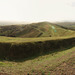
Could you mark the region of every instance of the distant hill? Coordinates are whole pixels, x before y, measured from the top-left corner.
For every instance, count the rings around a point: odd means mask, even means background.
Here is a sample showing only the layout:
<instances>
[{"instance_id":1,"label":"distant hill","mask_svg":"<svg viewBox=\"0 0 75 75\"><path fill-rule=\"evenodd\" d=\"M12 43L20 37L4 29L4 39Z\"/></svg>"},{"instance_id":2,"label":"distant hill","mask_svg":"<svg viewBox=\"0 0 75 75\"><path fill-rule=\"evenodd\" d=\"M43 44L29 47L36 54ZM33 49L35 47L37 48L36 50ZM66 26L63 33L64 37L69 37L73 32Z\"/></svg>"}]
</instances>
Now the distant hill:
<instances>
[{"instance_id":1,"label":"distant hill","mask_svg":"<svg viewBox=\"0 0 75 75\"><path fill-rule=\"evenodd\" d=\"M14 25L25 24L30 24L32 22L23 22L25 21L21 22L12 21L14 22L4 21L0 21L0 26L10 25Z\"/></svg>"},{"instance_id":2,"label":"distant hill","mask_svg":"<svg viewBox=\"0 0 75 75\"><path fill-rule=\"evenodd\" d=\"M65 27L69 29L75 30L75 22L57 22L55 23L61 26Z\"/></svg>"},{"instance_id":3,"label":"distant hill","mask_svg":"<svg viewBox=\"0 0 75 75\"><path fill-rule=\"evenodd\" d=\"M64 28L58 25L48 22L40 22L38 23L34 23L22 25L12 25L8 26L10 25L6 26L0 26L0 36L4 36L13 37L54 37L57 36L55 37L62 36L70 36L75 34L75 31L74 31L67 29Z\"/></svg>"}]
</instances>

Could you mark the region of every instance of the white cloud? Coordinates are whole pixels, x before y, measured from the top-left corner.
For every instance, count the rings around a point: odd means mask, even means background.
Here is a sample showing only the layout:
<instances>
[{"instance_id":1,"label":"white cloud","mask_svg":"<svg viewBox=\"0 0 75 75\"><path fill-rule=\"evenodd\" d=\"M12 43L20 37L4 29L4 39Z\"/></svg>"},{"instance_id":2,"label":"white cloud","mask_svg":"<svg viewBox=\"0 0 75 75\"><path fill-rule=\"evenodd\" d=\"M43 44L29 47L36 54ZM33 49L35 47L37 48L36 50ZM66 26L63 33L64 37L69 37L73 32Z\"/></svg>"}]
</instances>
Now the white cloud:
<instances>
[{"instance_id":1,"label":"white cloud","mask_svg":"<svg viewBox=\"0 0 75 75\"><path fill-rule=\"evenodd\" d=\"M73 7L75 7L75 2L72 2L71 5Z\"/></svg>"},{"instance_id":2,"label":"white cloud","mask_svg":"<svg viewBox=\"0 0 75 75\"><path fill-rule=\"evenodd\" d=\"M54 21L69 20L75 20L75 15L74 17L75 12L75 8L71 8L73 7L68 4L71 4L75 1L73 0L0 0L0 20L7 20L12 21L10 20L17 21Z\"/></svg>"}]
</instances>

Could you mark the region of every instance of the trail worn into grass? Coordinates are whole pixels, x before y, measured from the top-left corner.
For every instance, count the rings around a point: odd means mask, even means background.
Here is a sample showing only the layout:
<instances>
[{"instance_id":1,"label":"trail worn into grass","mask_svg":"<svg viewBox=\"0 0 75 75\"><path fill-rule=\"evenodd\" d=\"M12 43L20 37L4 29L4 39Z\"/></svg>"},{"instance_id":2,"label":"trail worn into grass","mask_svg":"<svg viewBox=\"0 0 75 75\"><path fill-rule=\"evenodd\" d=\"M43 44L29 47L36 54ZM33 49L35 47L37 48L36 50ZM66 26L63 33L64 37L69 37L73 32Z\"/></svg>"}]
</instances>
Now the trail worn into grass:
<instances>
[{"instance_id":1,"label":"trail worn into grass","mask_svg":"<svg viewBox=\"0 0 75 75\"><path fill-rule=\"evenodd\" d=\"M65 63L63 62L65 62L71 58L75 58L75 47L72 47L72 48L57 52L48 54L46 55L40 56L36 58L31 59L21 62L17 61L19 62L9 61L0 61L0 73L5 73L11 75L28 75L26 74L33 75L37 75L35 74L40 75L44 75L42 74L47 75L54 75L52 74L58 75L63 75L62 74L64 71L61 72L61 74L60 73L59 69L58 71L57 68L61 69L59 68L61 68L60 65L63 64ZM65 70L69 70L67 69L68 67L66 69L66 66L64 68ZM74 62L75 61L71 62L74 63ZM70 68L72 66L71 64ZM59 74L57 74L55 73L59 73ZM71 70L73 71L72 68ZM3 75L5 74L0 74ZM69 75L71 75L70 73Z\"/></svg>"}]
</instances>

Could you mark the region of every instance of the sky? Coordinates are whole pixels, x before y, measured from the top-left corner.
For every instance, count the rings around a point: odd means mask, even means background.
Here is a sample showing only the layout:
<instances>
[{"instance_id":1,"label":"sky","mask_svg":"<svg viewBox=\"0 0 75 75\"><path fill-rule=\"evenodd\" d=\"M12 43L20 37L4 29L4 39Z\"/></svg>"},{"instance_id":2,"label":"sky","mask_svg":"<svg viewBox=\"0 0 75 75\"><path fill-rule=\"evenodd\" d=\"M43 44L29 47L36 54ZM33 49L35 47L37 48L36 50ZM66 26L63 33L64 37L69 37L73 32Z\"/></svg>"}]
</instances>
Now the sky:
<instances>
[{"instance_id":1,"label":"sky","mask_svg":"<svg viewBox=\"0 0 75 75\"><path fill-rule=\"evenodd\" d=\"M0 21L19 21L32 22L47 21L53 22L58 21L75 21L75 0L0 0Z\"/></svg>"}]
</instances>

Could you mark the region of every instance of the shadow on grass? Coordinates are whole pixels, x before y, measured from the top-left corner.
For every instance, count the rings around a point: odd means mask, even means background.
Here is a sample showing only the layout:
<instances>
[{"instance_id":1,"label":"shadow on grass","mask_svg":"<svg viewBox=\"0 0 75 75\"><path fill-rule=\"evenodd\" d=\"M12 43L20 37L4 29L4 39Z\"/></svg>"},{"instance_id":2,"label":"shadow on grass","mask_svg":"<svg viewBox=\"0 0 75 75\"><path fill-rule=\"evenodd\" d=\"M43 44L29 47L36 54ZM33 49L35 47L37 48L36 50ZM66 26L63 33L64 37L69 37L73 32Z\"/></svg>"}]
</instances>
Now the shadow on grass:
<instances>
[{"instance_id":1,"label":"shadow on grass","mask_svg":"<svg viewBox=\"0 0 75 75\"><path fill-rule=\"evenodd\" d=\"M48 55L51 54L63 51L70 49L73 47L74 47L74 45L66 48L58 49L44 53L40 54L38 54L34 56L20 60L16 60L16 62L22 62L28 60L32 60L40 56Z\"/></svg>"},{"instance_id":2,"label":"shadow on grass","mask_svg":"<svg viewBox=\"0 0 75 75\"><path fill-rule=\"evenodd\" d=\"M37 58L37 57L50 54L60 52L64 50L67 50L75 46L75 38L70 38L66 39L54 40L43 41L33 42L28 43L16 44L11 45L11 43L0 43L0 60L3 61L5 60L8 61L22 62L27 60L31 60Z\"/></svg>"},{"instance_id":3,"label":"shadow on grass","mask_svg":"<svg viewBox=\"0 0 75 75\"><path fill-rule=\"evenodd\" d=\"M0 59L0 61L8 61L17 62L21 62L29 60L32 60L40 56L48 55L51 54L64 51L72 48L73 47L75 47L75 45L71 45L71 46L64 48L53 50L45 53L39 54L26 58L19 59L13 60L15 59L10 60L6 59Z\"/></svg>"}]
</instances>

